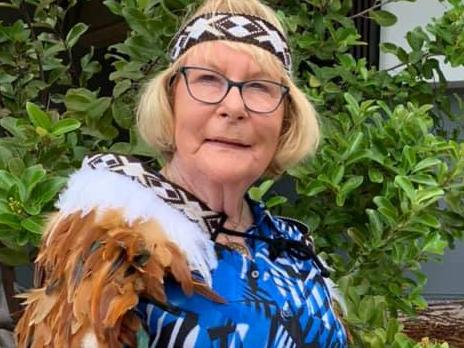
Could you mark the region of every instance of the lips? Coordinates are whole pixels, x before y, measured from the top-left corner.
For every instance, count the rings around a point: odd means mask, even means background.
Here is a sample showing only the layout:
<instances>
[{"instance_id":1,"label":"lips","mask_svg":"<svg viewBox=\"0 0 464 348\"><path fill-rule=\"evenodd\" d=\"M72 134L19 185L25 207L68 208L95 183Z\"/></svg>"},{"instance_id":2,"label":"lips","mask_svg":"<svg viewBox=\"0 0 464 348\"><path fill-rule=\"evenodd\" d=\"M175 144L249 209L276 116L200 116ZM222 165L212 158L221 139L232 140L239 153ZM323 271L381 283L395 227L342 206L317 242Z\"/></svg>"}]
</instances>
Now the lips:
<instances>
[{"instance_id":1,"label":"lips","mask_svg":"<svg viewBox=\"0 0 464 348\"><path fill-rule=\"evenodd\" d=\"M251 147L251 145L236 139L220 138L209 138L205 140L208 143L218 145L228 146L232 147L247 148Z\"/></svg>"}]
</instances>

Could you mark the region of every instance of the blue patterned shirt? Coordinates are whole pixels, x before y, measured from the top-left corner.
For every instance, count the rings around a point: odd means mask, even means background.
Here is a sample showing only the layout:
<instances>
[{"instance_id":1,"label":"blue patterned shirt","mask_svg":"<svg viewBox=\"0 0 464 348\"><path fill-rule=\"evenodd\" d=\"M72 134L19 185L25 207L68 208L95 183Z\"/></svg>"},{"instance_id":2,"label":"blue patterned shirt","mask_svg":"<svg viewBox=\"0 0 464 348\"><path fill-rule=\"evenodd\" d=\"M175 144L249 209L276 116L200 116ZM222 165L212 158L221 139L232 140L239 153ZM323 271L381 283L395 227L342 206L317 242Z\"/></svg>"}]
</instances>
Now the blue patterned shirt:
<instances>
[{"instance_id":1,"label":"blue patterned shirt","mask_svg":"<svg viewBox=\"0 0 464 348\"><path fill-rule=\"evenodd\" d=\"M165 283L169 306L161 306L141 298L136 310L145 323L149 338L149 347L169 347L223 348L236 347L249 348L270 347L299 348L303 347L338 348L347 347L347 338L343 327L333 311L329 293L319 269L313 260L301 260L284 253L272 261L269 254L269 243L249 238L247 242L252 255L252 260L216 242L215 247L218 259L218 266L212 273L212 289L226 300L226 304L215 303L199 295L185 296L179 286L170 280ZM274 217L260 205L250 202L255 222L246 233L273 238L281 237L301 241L304 237L297 225L285 219Z\"/></svg>"}]
</instances>

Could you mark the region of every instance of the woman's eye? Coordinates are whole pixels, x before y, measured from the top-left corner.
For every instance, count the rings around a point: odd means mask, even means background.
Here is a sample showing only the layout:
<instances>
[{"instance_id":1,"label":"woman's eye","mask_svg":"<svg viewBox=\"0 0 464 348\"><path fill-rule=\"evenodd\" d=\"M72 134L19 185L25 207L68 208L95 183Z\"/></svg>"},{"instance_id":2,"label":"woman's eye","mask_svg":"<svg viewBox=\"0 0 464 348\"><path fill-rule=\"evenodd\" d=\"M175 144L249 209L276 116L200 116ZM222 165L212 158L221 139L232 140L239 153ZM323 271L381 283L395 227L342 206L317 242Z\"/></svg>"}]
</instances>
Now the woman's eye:
<instances>
[{"instance_id":1,"label":"woman's eye","mask_svg":"<svg viewBox=\"0 0 464 348\"><path fill-rule=\"evenodd\" d=\"M247 87L250 89L254 90L268 93L270 90L269 86L267 84L258 82L250 82Z\"/></svg>"},{"instance_id":2,"label":"woman's eye","mask_svg":"<svg viewBox=\"0 0 464 348\"><path fill-rule=\"evenodd\" d=\"M197 75L196 81L203 82L220 82L220 78L216 75L212 74L202 74L198 76Z\"/></svg>"}]
</instances>

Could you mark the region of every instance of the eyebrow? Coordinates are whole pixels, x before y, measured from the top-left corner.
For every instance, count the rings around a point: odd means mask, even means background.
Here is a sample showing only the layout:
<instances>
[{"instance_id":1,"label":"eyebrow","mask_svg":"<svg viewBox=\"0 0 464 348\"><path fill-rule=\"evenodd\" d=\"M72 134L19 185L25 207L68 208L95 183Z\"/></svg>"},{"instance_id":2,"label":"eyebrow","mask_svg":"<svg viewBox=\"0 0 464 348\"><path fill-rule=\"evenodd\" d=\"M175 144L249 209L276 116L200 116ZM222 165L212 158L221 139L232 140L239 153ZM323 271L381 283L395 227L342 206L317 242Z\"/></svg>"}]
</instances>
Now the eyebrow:
<instances>
[{"instance_id":1,"label":"eyebrow","mask_svg":"<svg viewBox=\"0 0 464 348\"><path fill-rule=\"evenodd\" d=\"M267 80L275 80L270 75L262 71L256 71L250 74L247 74L247 80L253 80L257 79L258 80L262 79ZM217 71L224 75L225 75L225 72L216 64L214 60L208 60L203 63L203 65L207 67Z\"/></svg>"}]
</instances>

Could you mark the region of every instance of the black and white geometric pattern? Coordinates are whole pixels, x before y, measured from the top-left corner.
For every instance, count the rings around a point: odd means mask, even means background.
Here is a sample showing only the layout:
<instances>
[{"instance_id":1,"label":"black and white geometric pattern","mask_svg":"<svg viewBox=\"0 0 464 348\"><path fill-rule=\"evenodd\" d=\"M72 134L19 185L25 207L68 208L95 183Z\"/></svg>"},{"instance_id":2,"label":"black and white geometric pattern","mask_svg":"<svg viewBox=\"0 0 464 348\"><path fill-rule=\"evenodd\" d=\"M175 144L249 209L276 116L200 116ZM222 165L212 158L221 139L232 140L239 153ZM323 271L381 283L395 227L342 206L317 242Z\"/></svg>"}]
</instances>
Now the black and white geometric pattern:
<instances>
[{"instance_id":1,"label":"black and white geometric pattern","mask_svg":"<svg viewBox=\"0 0 464 348\"><path fill-rule=\"evenodd\" d=\"M168 181L158 173L144 167L138 159L127 156L110 153L87 156L83 162L83 167L88 167L94 169L102 169L123 175L139 183L145 187L150 188L155 194L169 205L179 210L191 221L198 223L203 231L207 231L213 235L217 229L222 226L226 218L225 214L219 213L213 211L197 198L187 191Z\"/></svg>"},{"instance_id":2,"label":"black and white geometric pattern","mask_svg":"<svg viewBox=\"0 0 464 348\"><path fill-rule=\"evenodd\" d=\"M187 50L200 42L218 40L226 40L237 41L255 45L268 51L277 57L282 63L287 71L291 74L292 66L291 57L286 39L280 31L273 25L261 18L244 14L216 13L207 13L194 18L183 28L179 32L173 40L174 44L170 55L173 62Z\"/></svg>"}]
</instances>

